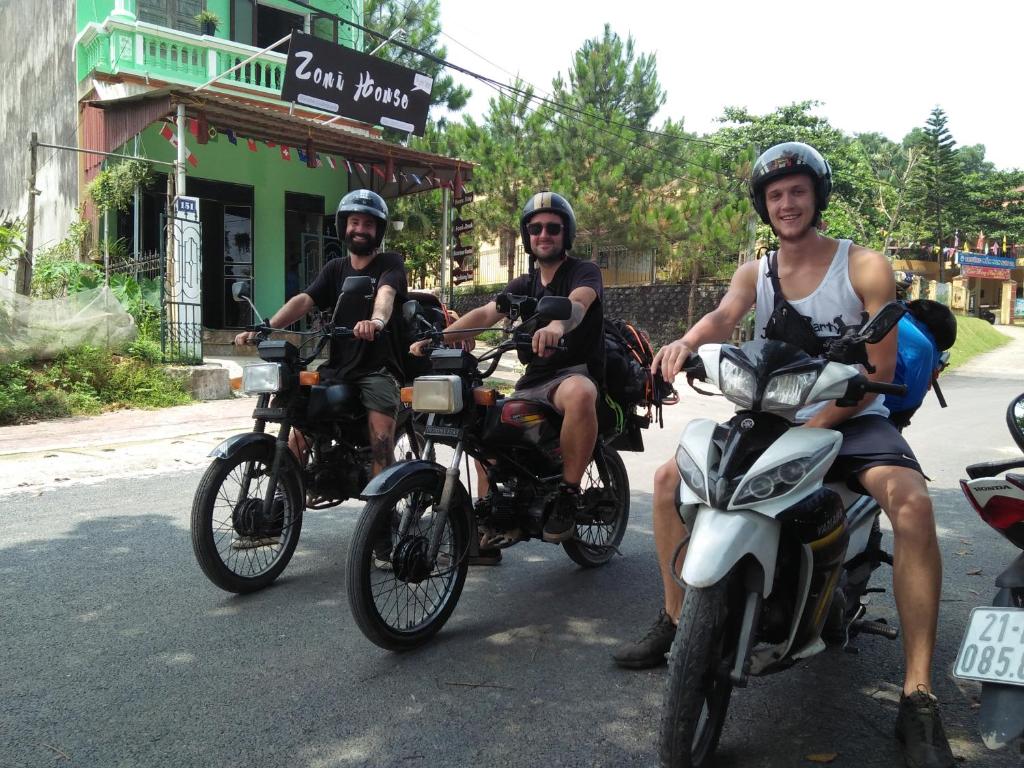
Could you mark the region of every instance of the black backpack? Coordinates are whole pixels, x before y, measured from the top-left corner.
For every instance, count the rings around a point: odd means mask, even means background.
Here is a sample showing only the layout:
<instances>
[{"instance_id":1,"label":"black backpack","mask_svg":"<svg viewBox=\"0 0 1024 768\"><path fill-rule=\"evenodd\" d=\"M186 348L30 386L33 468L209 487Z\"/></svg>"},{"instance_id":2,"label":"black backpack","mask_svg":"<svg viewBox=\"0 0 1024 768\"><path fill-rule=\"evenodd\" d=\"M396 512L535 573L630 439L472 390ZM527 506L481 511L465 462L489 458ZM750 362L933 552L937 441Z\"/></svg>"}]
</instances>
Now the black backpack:
<instances>
[{"instance_id":1,"label":"black backpack","mask_svg":"<svg viewBox=\"0 0 1024 768\"><path fill-rule=\"evenodd\" d=\"M400 325L402 332L397 344L402 348L399 355L403 368L403 384L410 385L416 377L431 374L431 365L429 355L419 357L409 354L408 347L419 338L419 334L424 330L422 325L417 323L409 327L403 321ZM407 296L407 300L417 300L421 308L421 316L436 330L443 330L450 324L447 310L438 298L429 292L410 291Z\"/></svg>"},{"instance_id":2,"label":"black backpack","mask_svg":"<svg viewBox=\"0 0 1024 768\"><path fill-rule=\"evenodd\" d=\"M621 406L649 406L653 401L653 379L650 369L654 354L647 334L633 325L623 320L605 317L604 323L605 357L605 390Z\"/></svg>"}]
</instances>

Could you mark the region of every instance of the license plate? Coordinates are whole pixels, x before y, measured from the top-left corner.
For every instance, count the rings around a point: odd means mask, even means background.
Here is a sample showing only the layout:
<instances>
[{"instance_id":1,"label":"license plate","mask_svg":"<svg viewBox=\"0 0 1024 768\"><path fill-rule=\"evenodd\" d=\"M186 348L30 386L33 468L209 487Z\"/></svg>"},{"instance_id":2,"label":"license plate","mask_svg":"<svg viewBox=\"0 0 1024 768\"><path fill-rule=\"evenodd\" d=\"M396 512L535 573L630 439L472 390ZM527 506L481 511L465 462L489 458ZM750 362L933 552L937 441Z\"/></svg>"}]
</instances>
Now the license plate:
<instances>
[{"instance_id":1,"label":"license plate","mask_svg":"<svg viewBox=\"0 0 1024 768\"><path fill-rule=\"evenodd\" d=\"M982 681L1018 685L1024 685L1024 609L1010 608L978 607L972 611L954 667L954 673L957 677Z\"/></svg>"}]
</instances>

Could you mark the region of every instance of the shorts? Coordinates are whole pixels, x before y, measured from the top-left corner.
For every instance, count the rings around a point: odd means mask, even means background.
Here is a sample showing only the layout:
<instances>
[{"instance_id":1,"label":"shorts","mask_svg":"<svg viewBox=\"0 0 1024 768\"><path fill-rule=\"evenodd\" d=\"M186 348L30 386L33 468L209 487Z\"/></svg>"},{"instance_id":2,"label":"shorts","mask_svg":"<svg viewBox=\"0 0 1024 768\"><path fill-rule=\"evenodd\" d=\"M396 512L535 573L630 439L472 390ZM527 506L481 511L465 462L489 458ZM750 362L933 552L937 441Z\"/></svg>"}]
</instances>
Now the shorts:
<instances>
[{"instance_id":1,"label":"shorts","mask_svg":"<svg viewBox=\"0 0 1024 768\"><path fill-rule=\"evenodd\" d=\"M322 383L327 384L343 381L357 386L359 390L360 402L366 410L378 412L394 418L397 413L400 401L400 390L396 379L385 367L376 372L362 373L356 372L349 378L341 379L327 375Z\"/></svg>"},{"instance_id":2,"label":"shorts","mask_svg":"<svg viewBox=\"0 0 1024 768\"><path fill-rule=\"evenodd\" d=\"M826 482L845 482L850 489L856 493L867 494L857 477L860 473L875 466L898 466L913 469L927 478L908 443L890 419L877 413L852 418L831 428L843 434L843 441L839 453L825 477Z\"/></svg>"},{"instance_id":3,"label":"shorts","mask_svg":"<svg viewBox=\"0 0 1024 768\"><path fill-rule=\"evenodd\" d=\"M581 364L560 370L550 378L538 384L514 391L510 396L511 399L524 400L543 403L560 414L564 413L553 404L553 394L558 385L565 380L573 376L583 376L593 381L588 372L587 364Z\"/></svg>"}]
</instances>

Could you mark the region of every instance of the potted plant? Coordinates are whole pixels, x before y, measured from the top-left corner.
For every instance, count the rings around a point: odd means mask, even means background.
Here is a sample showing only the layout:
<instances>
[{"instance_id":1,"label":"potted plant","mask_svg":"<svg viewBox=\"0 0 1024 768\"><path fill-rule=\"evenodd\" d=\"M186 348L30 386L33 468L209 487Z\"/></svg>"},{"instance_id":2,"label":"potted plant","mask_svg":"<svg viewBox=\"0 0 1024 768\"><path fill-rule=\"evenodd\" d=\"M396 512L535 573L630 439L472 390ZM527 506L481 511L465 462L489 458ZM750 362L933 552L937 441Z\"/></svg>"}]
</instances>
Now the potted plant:
<instances>
[{"instance_id":1,"label":"potted plant","mask_svg":"<svg viewBox=\"0 0 1024 768\"><path fill-rule=\"evenodd\" d=\"M212 37L219 26L221 21L219 16L211 11L204 10L194 16L195 21L199 24L202 34Z\"/></svg>"}]
</instances>

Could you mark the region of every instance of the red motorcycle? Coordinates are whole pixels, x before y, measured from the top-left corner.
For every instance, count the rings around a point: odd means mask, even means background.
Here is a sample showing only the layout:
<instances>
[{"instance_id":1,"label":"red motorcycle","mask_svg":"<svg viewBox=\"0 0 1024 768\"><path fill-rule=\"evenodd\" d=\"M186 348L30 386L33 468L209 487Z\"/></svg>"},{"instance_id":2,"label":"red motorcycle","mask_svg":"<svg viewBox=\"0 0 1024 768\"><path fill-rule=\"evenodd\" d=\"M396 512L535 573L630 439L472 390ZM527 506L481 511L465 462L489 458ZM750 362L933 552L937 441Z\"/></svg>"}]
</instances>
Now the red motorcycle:
<instances>
[{"instance_id":1,"label":"red motorcycle","mask_svg":"<svg viewBox=\"0 0 1024 768\"><path fill-rule=\"evenodd\" d=\"M954 667L954 676L980 681L982 689L979 723L984 744L991 749L998 749L1015 742L1024 755L1024 669L1024 551L995 580L997 592L990 606L977 607L972 611ZM967 466L966 471L970 479L959 482L964 494L984 521L1019 548L1024 550L1024 474L1007 472L1024 466L1024 457L1009 461L989 462ZM1024 393L1011 402L1006 415L1007 425L1017 445L1024 451Z\"/></svg>"}]
</instances>

